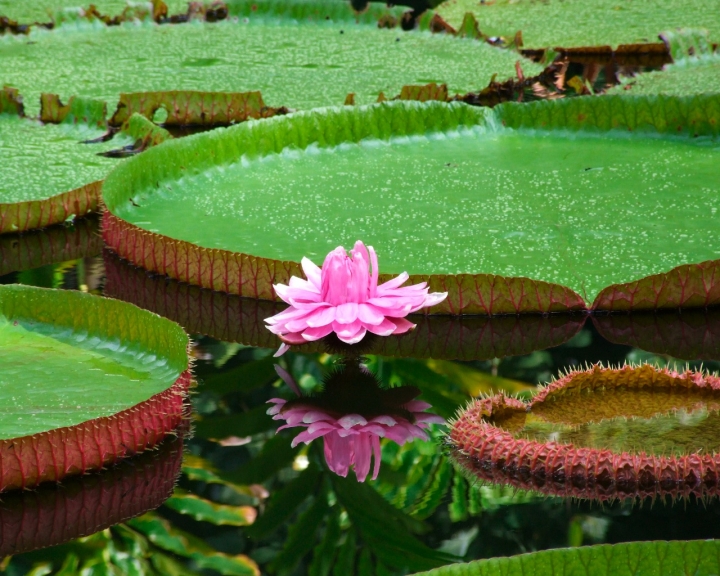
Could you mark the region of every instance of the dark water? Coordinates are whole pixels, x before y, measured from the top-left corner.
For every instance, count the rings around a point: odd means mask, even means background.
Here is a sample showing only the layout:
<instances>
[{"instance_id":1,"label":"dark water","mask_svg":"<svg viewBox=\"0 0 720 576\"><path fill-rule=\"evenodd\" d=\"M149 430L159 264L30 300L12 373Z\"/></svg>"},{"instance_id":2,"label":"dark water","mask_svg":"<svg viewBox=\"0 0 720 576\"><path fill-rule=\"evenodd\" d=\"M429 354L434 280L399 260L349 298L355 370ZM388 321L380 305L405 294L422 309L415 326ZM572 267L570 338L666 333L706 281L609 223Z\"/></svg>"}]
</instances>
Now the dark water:
<instances>
[{"instance_id":1,"label":"dark water","mask_svg":"<svg viewBox=\"0 0 720 576\"><path fill-rule=\"evenodd\" d=\"M0 505L0 551L6 557L0 567L6 574L253 574L256 564L262 574L408 574L458 559L467 560L515 554L558 547L645 540L720 538L720 506L716 500L667 502L582 502L480 485L454 470L441 447L445 426L431 425L429 440L409 442L401 446L384 441L379 476L359 484L352 469L344 479L329 470L320 440L293 448L290 441L301 431L295 427L276 434L277 423L266 414L268 399L295 397L288 386L276 375L272 355L278 343L261 321L283 307L201 290L149 275L102 251L94 222L0 241L0 282L83 290L127 300L177 321L193 336L197 387L192 397L192 429L155 450L102 473L29 492L3 495ZM366 352L366 363L383 386L413 385L435 413L449 419L474 396L502 390L523 396L566 369L595 364L649 363L720 369L720 312L698 311L657 315L417 319L418 328L403 340L379 339ZM278 362L295 378L303 394L319 394L323 380L336 370L338 357L319 348L302 353L291 350ZM175 483L175 496L163 503Z\"/></svg>"}]
</instances>

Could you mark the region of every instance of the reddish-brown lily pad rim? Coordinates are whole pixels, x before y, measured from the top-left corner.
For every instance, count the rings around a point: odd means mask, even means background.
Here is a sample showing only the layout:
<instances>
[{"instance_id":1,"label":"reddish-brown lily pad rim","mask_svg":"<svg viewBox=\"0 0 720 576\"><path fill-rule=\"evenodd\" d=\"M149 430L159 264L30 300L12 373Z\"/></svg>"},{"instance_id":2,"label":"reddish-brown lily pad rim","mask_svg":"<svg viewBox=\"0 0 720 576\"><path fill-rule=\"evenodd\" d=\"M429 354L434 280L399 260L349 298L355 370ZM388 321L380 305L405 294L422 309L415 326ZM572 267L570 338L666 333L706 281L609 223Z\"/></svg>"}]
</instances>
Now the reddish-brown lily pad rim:
<instances>
[{"instance_id":1,"label":"reddish-brown lily pad rim","mask_svg":"<svg viewBox=\"0 0 720 576\"><path fill-rule=\"evenodd\" d=\"M716 138L720 132L720 98L710 95L691 98L645 98L623 97L583 98L526 104L504 103L491 111L454 104L403 102L383 103L371 106L322 109L242 125L223 131L214 131L171 142L130 160L112 171L103 185L103 199L109 211L105 213L103 237L107 245L122 257L146 269L194 285L251 298L278 300L271 285L302 274L298 263L201 246L146 230L119 218L114 212L136 193L156 188L157 183L237 160L242 155L250 157L279 152L289 145L303 149L311 144L325 146L372 137L380 139L485 124L491 116L509 128L637 132L671 137L695 135ZM683 264L673 270L604 289L592 305L568 287L524 277L506 277L490 274L462 274L412 275L411 282L427 281L432 291L448 292L447 300L427 311L432 314L477 314L486 315L571 312L591 310L625 310L712 306L720 304L720 274L714 274L719 261Z\"/></svg>"},{"instance_id":2,"label":"reddish-brown lily pad rim","mask_svg":"<svg viewBox=\"0 0 720 576\"><path fill-rule=\"evenodd\" d=\"M180 473L183 455L183 440L180 436L162 442L156 451L146 453L102 472L66 480L61 486L45 485L36 490L18 492L4 496L0 514L0 558L60 544L80 537L87 536L156 508L172 495L177 477Z\"/></svg>"},{"instance_id":3,"label":"reddish-brown lily pad rim","mask_svg":"<svg viewBox=\"0 0 720 576\"><path fill-rule=\"evenodd\" d=\"M68 476L82 474L96 470L153 447L176 429L183 420L185 400L192 381L187 352L190 341L177 324L127 303L78 292L12 285L0 289L3 316L9 320L32 320L83 331L92 336L100 335L119 338L121 342L141 345L148 352L166 359L168 366L176 370L177 378L170 386L140 402L114 414L90 419L76 424L46 430L34 434L0 440L0 491L31 488L47 481L59 481ZM122 321L113 321L121 313Z\"/></svg>"},{"instance_id":4,"label":"reddish-brown lily pad rim","mask_svg":"<svg viewBox=\"0 0 720 576\"><path fill-rule=\"evenodd\" d=\"M700 498L716 495L720 490L720 454L691 454L684 456L654 456L642 452L632 453L590 448L577 448L570 444L519 439L486 420L491 417L527 411L553 394L572 384L579 377L590 381L594 373L614 371L595 366L589 370L572 372L543 389L529 404L503 395L476 400L453 421L447 440L448 454L465 471L481 480L499 484L509 484L519 489L536 491L548 495L599 500L669 497L674 498L688 497L691 493ZM681 374L664 369L628 366L613 370L626 381L631 381L637 370L654 370L655 382L646 382L645 386L659 385L704 390L720 390L720 378L690 371Z\"/></svg>"}]
</instances>

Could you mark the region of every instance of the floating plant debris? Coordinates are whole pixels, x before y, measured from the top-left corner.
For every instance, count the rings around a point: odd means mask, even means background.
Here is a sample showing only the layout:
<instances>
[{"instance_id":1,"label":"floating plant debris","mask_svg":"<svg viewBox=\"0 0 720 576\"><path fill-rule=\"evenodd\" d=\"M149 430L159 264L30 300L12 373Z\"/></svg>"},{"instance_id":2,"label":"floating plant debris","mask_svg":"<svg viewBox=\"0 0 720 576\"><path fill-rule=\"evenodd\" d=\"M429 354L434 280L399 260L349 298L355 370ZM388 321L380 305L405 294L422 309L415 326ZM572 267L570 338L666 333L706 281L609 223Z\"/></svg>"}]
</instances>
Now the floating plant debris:
<instances>
[{"instance_id":1,"label":"floating plant debris","mask_svg":"<svg viewBox=\"0 0 720 576\"><path fill-rule=\"evenodd\" d=\"M574 311L590 307L611 310L704 307L720 302L720 285L715 274L720 248L704 231L714 225L717 140L720 97L709 95L691 99L610 97L501 105L490 111L457 104L398 102L306 112L186 138L149 151L112 171L104 187L104 238L109 247L140 266L192 284L256 298L275 299L271 285L301 274L297 262L304 256L317 259L338 243L366 236L383 255L381 274L409 272L411 282L428 281L431 291L448 292L448 300L433 308L433 313L480 314ZM317 173L323 173L323 188L317 188ZM673 220L661 217L671 209Z\"/></svg>"},{"instance_id":2,"label":"floating plant debris","mask_svg":"<svg viewBox=\"0 0 720 576\"><path fill-rule=\"evenodd\" d=\"M680 373L646 365L614 369L596 366L585 371L573 371L544 388L528 403L501 395L477 400L461 413L453 424L447 440L449 454L467 473L485 481L510 485L547 494L599 500L662 498L710 497L718 493L720 478L717 473L720 457L716 451L720 440L720 377L691 371Z\"/></svg>"},{"instance_id":3,"label":"floating plant debris","mask_svg":"<svg viewBox=\"0 0 720 576\"><path fill-rule=\"evenodd\" d=\"M77 292L15 286L0 286L0 402L3 416L0 422L0 490L33 487L44 481L59 481L65 477L99 469L120 459L153 447L178 427L183 417L183 403L191 381L187 353L188 338L179 326L128 304Z\"/></svg>"}]
</instances>

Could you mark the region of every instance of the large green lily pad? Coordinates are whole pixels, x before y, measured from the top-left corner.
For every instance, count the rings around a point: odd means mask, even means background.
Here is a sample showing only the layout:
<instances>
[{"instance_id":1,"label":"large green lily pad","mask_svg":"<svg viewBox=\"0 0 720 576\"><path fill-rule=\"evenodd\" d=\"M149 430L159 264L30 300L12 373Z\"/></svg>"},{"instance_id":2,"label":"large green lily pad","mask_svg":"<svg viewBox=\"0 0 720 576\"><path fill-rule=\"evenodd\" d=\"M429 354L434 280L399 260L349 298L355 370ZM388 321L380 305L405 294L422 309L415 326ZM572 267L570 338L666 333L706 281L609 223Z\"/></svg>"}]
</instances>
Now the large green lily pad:
<instances>
[{"instance_id":1,"label":"large green lily pad","mask_svg":"<svg viewBox=\"0 0 720 576\"><path fill-rule=\"evenodd\" d=\"M0 234L40 228L91 212L97 208L99 182L118 161L98 154L126 144L132 144L132 140L122 135L107 142L84 145L84 141L98 138L105 133L104 105L100 102L75 98L67 105L60 107L58 99L44 98L43 115L45 123L25 117L17 104L19 98L16 91L6 88L0 100L0 150L4 156L0 166Z\"/></svg>"},{"instance_id":2,"label":"large green lily pad","mask_svg":"<svg viewBox=\"0 0 720 576\"><path fill-rule=\"evenodd\" d=\"M666 66L663 70L644 73L637 76L610 90L609 94L630 94L634 95L657 94L680 96L707 93L720 93L720 54L710 54L700 58L684 59L676 63Z\"/></svg>"},{"instance_id":3,"label":"large green lily pad","mask_svg":"<svg viewBox=\"0 0 720 576\"><path fill-rule=\"evenodd\" d=\"M144 24L85 29L64 27L52 31L36 30L29 37L8 35L0 38L0 83L10 84L25 93L27 110L34 114L37 96L43 91L57 92L62 96L73 94L107 100L112 106L123 92L190 90L244 92L260 90L269 105L304 109L319 106L343 104L348 93L355 92L357 104L375 102L380 92L395 96L405 84L447 83L451 92L467 92L485 87L495 73L500 80L514 76L518 54L494 48L482 42L427 32L380 29L372 19L358 23L348 5L334 1L301 3L301 14L313 15L311 19L281 10L231 21L169 25ZM523 65L526 76L537 74L542 68L528 61ZM322 13L332 14L333 19L325 22ZM290 2L285 9L293 10Z\"/></svg>"},{"instance_id":4,"label":"large green lily pad","mask_svg":"<svg viewBox=\"0 0 720 576\"><path fill-rule=\"evenodd\" d=\"M44 480L58 480L66 475L98 468L123 456L151 447L178 424L182 415L182 398L188 384L187 337L178 325L127 304L80 293L16 286L0 286L0 412L0 460L3 472L0 489L32 486Z\"/></svg>"},{"instance_id":5,"label":"large green lily pad","mask_svg":"<svg viewBox=\"0 0 720 576\"><path fill-rule=\"evenodd\" d=\"M428 572L419 573L415 576L494 576L499 573L505 576L554 576L558 574L577 576L644 576L666 574L714 574L720 572L720 541L716 540L701 541L658 541L600 545L542 551L510 557L481 560L465 564L448 565Z\"/></svg>"},{"instance_id":6,"label":"large green lily pad","mask_svg":"<svg viewBox=\"0 0 720 576\"><path fill-rule=\"evenodd\" d=\"M656 42L659 34L665 30L683 27L704 27L709 29L713 38L717 40L720 35L720 13L714 0L694 0L680 4L672 0L634 0L630 2L619 2L615 0L549 0L541 2L530 0L498 0L494 2L480 2L476 0L449 0L436 8L437 12L453 26L458 27L467 11L474 13L484 34L512 37L518 30L522 31L525 48L569 47L626 44Z\"/></svg>"},{"instance_id":7,"label":"large green lily pad","mask_svg":"<svg viewBox=\"0 0 720 576\"><path fill-rule=\"evenodd\" d=\"M0 0L0 16L5 16L21 24L30 24L36 22L46 23L51 21L64 11L71 13L77 13L88 8L92 3L101 14L109 16L118 16L130 5L126 0L95 0L86 2L82 0L34 0L26 2L19 2L15 0ZM168 8L169 13L186 12L188 0L163 0ZM135 6L140 2L134 2Z\"/></svg>"},{"instance_id":8,"label":"large green lily pad","mask_svg":"<svg viewBox=\"0 0 720 576\"><path fill-rule=\"evenodd\" d=\"M122 256L142 266L194 284L253 297L273 298L271 283L301 274L296 263L305 255L319 263L337 245L351 246L358 238L377 248L381 273L407 273L429 279L433 288L450 291L447 303L433 310L454 313L544 312L583 308L597 297L601 308L706 306L718 300L713 263L694 265L720 258L720 245L705 232L715 225L718 207L718 128L720 97L651 100L603 97L527 104L504 104L490 111L457 104L401 103L308 112L192 137L152 150L113 171L102 190L107 207L105 241ZM693 265L676 273L665 272L682 265ZM648 286L636 282L651 275Z\"/></svg>"}]
</instances>

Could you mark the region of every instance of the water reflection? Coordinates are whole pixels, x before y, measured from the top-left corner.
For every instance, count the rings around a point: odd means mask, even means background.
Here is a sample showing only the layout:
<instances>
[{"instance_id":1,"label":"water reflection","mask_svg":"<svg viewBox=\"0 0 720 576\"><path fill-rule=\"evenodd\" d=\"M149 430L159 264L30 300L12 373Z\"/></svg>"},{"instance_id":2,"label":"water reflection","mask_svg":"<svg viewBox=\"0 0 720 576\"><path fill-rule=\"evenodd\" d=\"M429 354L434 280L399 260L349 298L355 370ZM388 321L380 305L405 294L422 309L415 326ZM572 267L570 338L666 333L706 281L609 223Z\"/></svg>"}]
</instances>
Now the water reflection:
<instances>
[{"instance_id":1,"label":"water reflection","mask_svg":"<svg viewBox=\"0 0 720 576\"><path fill-rule=\"evenodd\" d=\"M159 507L172 493L181 468L183 449L182 436L162 442L158 449L121 462L106 471L68 479L61 484L45 484L36 490L15 492L3 495L0 505L0 557L11 555L56 545L94 533Z\"/></svg>"},{"instance_id":2,"label":"water reflection","mask_svg":"<svg viewBox=\"0 0 720 576\"><path fill-rule=\"evenodd\" d=\"M305 429L292 440L293 448L300 443L308 444L316 439L323 438L325 460L331 471L345 478L352 467L358 481L364 482L370 471L372 459L374 463L372 479L376 479L380 470L381 456L380 438L386 438L401 446L415 439L428 440L427 430L430 424L446 424L442 417L426 412L432 405L416 399L422 393L415 386L383 387L377 376L368 369L361 356L347 355L336 362L334 369L325 380L323 390L315 396L304 396L292 376L280 366L276 365L277 373L298 397L290 400L275 397L267 402L274 405L267 411L274 419L287 422L277 430L298 427Z\"/></svg>"}]
</instances>

